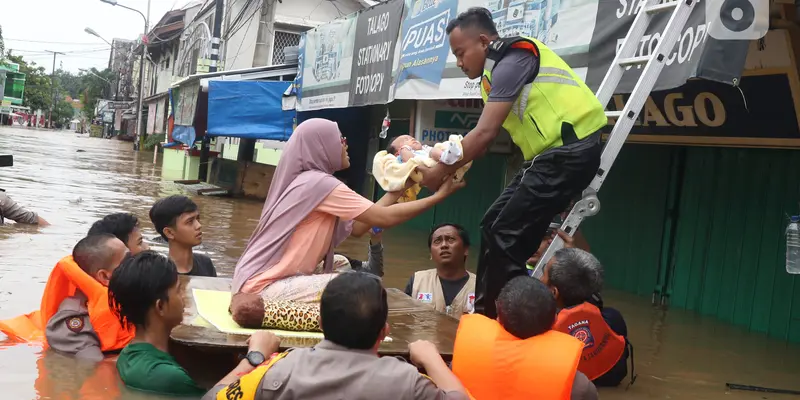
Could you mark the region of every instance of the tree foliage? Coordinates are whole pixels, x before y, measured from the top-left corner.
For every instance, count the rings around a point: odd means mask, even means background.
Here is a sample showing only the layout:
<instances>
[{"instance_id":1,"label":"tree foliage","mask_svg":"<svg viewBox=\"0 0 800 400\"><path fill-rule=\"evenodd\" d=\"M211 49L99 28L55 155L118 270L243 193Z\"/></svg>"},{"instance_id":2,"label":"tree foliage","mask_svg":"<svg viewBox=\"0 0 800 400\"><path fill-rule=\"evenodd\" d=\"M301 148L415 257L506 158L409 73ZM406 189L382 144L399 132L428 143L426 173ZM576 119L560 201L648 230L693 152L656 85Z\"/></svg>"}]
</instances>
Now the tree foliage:
<instances>
[{"instance_id":1,"label":"tree foliage","mask_svg":"<svg viewBox=\"0 0 800 400\"><path fill-rule=\"evenodd\" d=\"M81 94L83 87L83 78L82 74L73 74L60 68L55 73L56 79L56 83L66 95L68 95L74 99L77 99Z\"/></svg>"},{"instance_id":2,"label":"tree foliage","mask_svg":"<svg viewBox=\"0 0 800 400\"><path fill-rule=\"evenodd\" d=\"M57 102L56 106L53 111L53 121L59 124L64 125L68 125L70 120L74 117L74 110L72 104L64 100L61 100Z\"/></svg>"},{"instance_id":3,"label":"tree foliage","mask_svg":"<svg viewBox=\"0 0 800 400\"><path fill-rule=\"evenodd\" d=\"M75 74L60 68L55 71L55 99L57 99L56 108L66 115L68 109L61 104L67 95L74 99L79 99L83 104L83 115L90 120L94 117L94 110L99 99L110 96L110 86L115 76L108 68L101 71L94 68ZM53 88L51 84L51 78L44 67L38 65L34 62L25 60L22 55L15 55L9 50L6 61L19 64L21 72L26 74L25 92L23 98L23 105L29 107L33 110L49 110L54 98ZM68 118L72 119L71 104Z\"/></svg>"},{"instance_id":4,"label":"tree foliage","mask_svg":"<svg viewBox=\"0 0 800 400\"><path fill-rule=\"evenodd\" d=\"M98 100L104 97L110 97L110 86L115 76L110 69L98 70L93 68L85 73L81 73L81 100L84 105L84 114L90 119L94 117L94 110L97 104Z\"/></svg>"}]
</instances>

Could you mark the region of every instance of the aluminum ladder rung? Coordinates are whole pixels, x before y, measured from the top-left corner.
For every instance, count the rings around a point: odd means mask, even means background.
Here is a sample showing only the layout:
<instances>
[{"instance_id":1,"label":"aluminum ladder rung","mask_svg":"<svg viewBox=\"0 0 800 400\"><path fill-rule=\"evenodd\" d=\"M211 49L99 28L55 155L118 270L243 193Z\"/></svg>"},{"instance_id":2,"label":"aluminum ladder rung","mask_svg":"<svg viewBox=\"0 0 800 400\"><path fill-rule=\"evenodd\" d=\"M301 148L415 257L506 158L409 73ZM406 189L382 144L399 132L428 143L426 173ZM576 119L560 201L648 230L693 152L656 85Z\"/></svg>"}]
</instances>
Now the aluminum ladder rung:
<instances>
[{"instance_id":1,"label":"aluminum ladder rung","mask_svg":"<svg viewBox=\"0 0 800 400\"><path fill-rule=\"evenodd\" d=\"M624 73L629 65L645 65L623 109L616 111L606 111L605 116L617 119L604 146L598 170L594 178L583 194L583 198L570 210L561 227L569 236L573 236L584 218L592 216L599 212L600 204L597 194L637 119L666 62L667 56L675 46L692 11L698 0L680 0L661 3L662 0L648 0L638 12L622 44L596 93L596 97L604 106L608 105L620 82ZM645 56L635 56L636 51L654 16L671 9L671 15L652 54ZM534 278L541 278L544 267L558 250L563 249L564 241L557 234L540 258L533 272Z\"/></svg>"},{"instance_id":2,"label":"aluminum ladder rung","mask_svg":"<svg viewBox=\"0 0 800 400\"><path fill-rule=\"evenodd\" d=\"M653 6L645 7L645 11L650 14L655 14L666 11L671 10L677 7L679 1L669 1Z\"/></svg>"},{"instance_id":3,"label":"aluminum ladder rung","mask_svg":"<svg viewBox=\"0 0 800 400\"><path fill-rule=\"evenodd\" d=\"M639 65L645 64L650 61L653 56L649 55L647 56L640 56L636 57L624 58L619 61L619 65L623 67Z\"/></svg>"}]
</instances>

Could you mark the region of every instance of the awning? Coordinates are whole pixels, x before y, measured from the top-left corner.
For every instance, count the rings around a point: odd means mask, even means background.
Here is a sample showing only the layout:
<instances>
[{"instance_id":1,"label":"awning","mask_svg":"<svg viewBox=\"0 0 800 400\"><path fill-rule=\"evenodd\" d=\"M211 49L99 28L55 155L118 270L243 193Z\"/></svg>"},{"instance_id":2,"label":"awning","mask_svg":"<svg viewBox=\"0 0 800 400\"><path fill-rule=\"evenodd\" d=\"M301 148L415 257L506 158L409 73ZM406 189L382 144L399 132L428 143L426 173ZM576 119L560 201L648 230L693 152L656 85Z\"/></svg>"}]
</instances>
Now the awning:
<instances>
[{"instance_id":1,"label":"awning","mask_svg":"<svg viewBox=\"0 0 800 400\"><path fill-rule=\"evenodd\" d=\"M165 92L158 93L154 95L147 97L143 99L144 102L148 102L160 99L161 98L165 97L168 95L168 91L163 91Z\"/></svg>"},{"instance_id":2,"label":"awning","mask_svg":"<svg viewBox=\"0 0 800 400\"><path fill-rule=\"evenodd\" d=\"M293 121L296 114L296 110L284 110L282 105L284 94L292 83L288 81L219 81L211 80L209 84L208 117L208 136L221 136L254 139L264 139L284 141L290 137L293 127Z\"/></svg>"},{"instance_id":3,"label":"awning","mask_svg":"<svg viewBox=\"0 0 800 400\"><path fill-rule=\"evenodd\" d=\"M202 90L205 92L208 88L208 82L212 80L252 80L276 78L287 76L291 76L298 73L298 68L297 64L287 65L267 66L239 69L204 73L192 75L175 82L170 86L173 88L182 88L191 83L199 80Z\"/></svg>"}]
</instances>

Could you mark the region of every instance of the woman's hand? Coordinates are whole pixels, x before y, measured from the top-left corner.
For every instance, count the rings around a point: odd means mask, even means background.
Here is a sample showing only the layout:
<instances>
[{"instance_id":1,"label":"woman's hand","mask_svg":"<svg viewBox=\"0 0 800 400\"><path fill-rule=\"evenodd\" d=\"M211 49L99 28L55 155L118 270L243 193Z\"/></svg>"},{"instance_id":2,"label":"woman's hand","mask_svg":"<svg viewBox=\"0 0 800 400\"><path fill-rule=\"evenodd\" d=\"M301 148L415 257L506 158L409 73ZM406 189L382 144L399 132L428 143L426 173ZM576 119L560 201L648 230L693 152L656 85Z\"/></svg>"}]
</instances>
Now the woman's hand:
<instances>
[{"instance_id":1,"label":"woman's hand","mask_svg":"<svg viewBox=\"0 0 800 400\"><path fill-rule=\"evenodd\" d=\"M412 187L418 183L413 180L414 179L408 178L406 182L402 191L403 192L404 192Z\"/></svg>"},{"instance_id":2,"label":"woman's hand","mask_svg":"<svg viewBox=\"0 0 800 400\"><path fill-rule=\"evenodd\" d=\"M421 165L417 166L417 170L424 176L420 184L425 187L432 191L438 191L446 180L446 170L445 166L441 164L437 164L435 167L429 168Z\"/></svg>"},{"instance_id":3,"label":"woman's hand","mask_svg":"<svg viewBox=\"0 0 800 400\"><path fill-rule=\"evenodd\" d=\"M403 188L399 190L388 192L385 193L390 193L394 195L397 195L398 198L404 194L406 190L407 190L415 185L416 183L413 179L409 178L408 178L405 183Z\"/></svg>"},{"instance_id":4,"label":"woman's hand","mask_svg":"<svg viewBox=\"0 0 800 400\"><path fill-rule=\"evenodd\" d=\"M463 179L457 182L454 179L454 175L447 175L444 181L436 192L435 195L443 197L447 197L457 191L466 186L466 183Z\"/></svg>"}]
</instances>

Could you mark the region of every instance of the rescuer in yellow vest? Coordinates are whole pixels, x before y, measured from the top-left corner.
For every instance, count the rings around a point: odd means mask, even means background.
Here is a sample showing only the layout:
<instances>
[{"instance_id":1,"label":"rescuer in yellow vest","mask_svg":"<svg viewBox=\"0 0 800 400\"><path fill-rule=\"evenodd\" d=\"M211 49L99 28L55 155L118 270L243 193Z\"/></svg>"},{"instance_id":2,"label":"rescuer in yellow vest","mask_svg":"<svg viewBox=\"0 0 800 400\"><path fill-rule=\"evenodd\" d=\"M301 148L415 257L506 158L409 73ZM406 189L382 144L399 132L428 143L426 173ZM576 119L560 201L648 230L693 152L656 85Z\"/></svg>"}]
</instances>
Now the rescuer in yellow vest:
<instances>
[{"instance_id":1,"label":"rescuer in yellow vest","mask_svg":"<svg viewBox=\"0 0 800 400\"><path fill-rule=\"evenodd\" d=\"M463 160L451 166L441 164L429 169L422 168L423 184L432 190L437 189L446 175L483 154L501 130L505 129L522 152L526 163L486 213L481 223L482 235L480 258L478 262L475 311L491 318L496 318L495 300L503 286L513 277L526 274L526 260L536 251L554 216L564 210L590 183L599 167L601 151L600 129L607 125L604 107L585 84L557 54L536 39L523 37L500 38L488 9L476 7L464 12L446 26L452 52L457 58L457 65L471 79L481 78L481 90L485 105L477 125L463 138Z\"/></svg>"}]
</instances>

